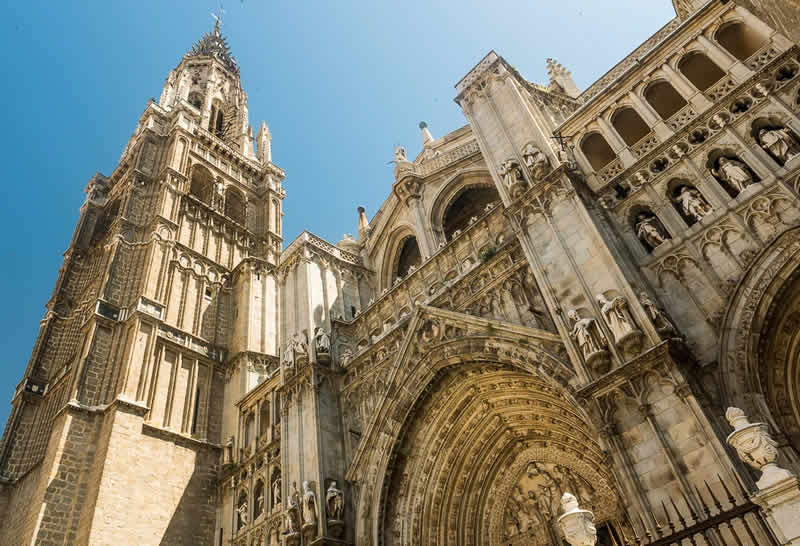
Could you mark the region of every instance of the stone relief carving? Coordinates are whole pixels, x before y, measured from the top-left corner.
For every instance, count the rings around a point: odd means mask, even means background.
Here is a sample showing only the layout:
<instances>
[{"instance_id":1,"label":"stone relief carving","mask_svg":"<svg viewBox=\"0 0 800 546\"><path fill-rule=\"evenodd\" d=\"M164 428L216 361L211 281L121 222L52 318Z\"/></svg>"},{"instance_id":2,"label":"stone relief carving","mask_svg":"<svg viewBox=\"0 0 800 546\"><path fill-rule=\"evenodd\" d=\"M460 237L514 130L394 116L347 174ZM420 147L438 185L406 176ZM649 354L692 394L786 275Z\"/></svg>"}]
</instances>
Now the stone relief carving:
<instances>
[{"instance_id":1,"label":"stone relief carving","mask_svg":"<svg viewBox=\"0 0 800 546\"><path fill-rule=\"evenodd\" d=\"M726 184L738 193L742 191L748 186L755 183L746 165L738 160L721 157L718 161L718 167L715 169L711 169L711 173L722 182Z\"/></svg>"},{"instance_id":2,"label":"stone relief carving","mask_svg":"<svg viewBox=\"0 0 800 546\"><path fill-rule=\"evenodd\" d=\"M689 186L683 186L679 192L675 199L683 213L688 217L696 221L700 220L713 211L711 206L700 193L697 189Z\"/></svg>"},{"instance_id":3,"label":"stone relief carving","mask_svg":"<svg viewBox=\"0 0 800 546\"><path fill-rule=\"evenodd\" d=\"M782 164L792 159L800 154L800 148L795 140L785 128L778 128L774 129L762 128L758 134L758 140L761 146Z\"/></svg>"},{"instance_id":4,"label":"stone relief carving","mask_svg":"<svg viewBox=\"0 0 800 546\"><path fill-rule=\"evenodd\" d=\"M645 245L649 249L654 249L670 238L660 223L656 216L651 213L642 212L637 215L635 230L638 237Z\"/></svg>"},{"instance_id":5,"label":"stone relief carving","mask_svg":"<svg viewBox=\"0 0 800 546\"><path fill-rule=\"evenodd\" d=\"M560 543L558 539L559 534L556 523L561 511L561 500L564 493L575 491L582 505L591 506L595 490L590 483L566 467L559 464L531 462L514 487L505 505L503 522L504 538L514 544L546 545Z\"/></svg>"}]
</instances>

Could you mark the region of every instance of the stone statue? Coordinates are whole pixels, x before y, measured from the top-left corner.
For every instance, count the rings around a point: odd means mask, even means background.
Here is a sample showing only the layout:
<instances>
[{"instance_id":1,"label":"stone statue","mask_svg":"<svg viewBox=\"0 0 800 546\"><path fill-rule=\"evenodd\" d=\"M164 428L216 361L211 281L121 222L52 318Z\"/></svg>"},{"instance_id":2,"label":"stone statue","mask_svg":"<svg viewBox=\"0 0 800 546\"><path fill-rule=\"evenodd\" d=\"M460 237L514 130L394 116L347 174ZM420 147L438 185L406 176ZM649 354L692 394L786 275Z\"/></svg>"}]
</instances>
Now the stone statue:
<instances>
[{"instance_id":1,"label":"stone statue","mask_svg":"<svg viewBox=\"0 0 800 546\"><path fill-rule=\"evenodd\" d=\"M744 163L734 159L729 159L725 157L721 157L718 162L719 168L711 170L712 174L729 185L733 189L739 192L743 191L746 187L755 182Z\"/></svg>"},{"instance_id":2,"label":"stone statue","mask_svg":"<svg viewBox=\"0 0 800 546\"><path fill-rule=\"evenodd\" d=\"M281 482L280 478L276 478L274 482L272 487L273 493L273 504L277 504L281 502Z\"/></svg>"},{"instance_id":3,"label":"stone statue","mask_svg":"<svg viewBox=\"0 0 800 546\"><path fill-rule=\"evenodd\" d=\"M523 159L526 166L531 174L538 178L545 174L549 168L549 163L545 155L535 146L530 142L523 151Z\"/></svg>"},{"instance_id":4,"label":"stone statue","mask_svg":"<svg viewBox=\"0 0 800 546\"><path fill-rule=\"evenodd\" d=\"M336 487L337 484L334 480L329 486L326 493L326 504L327 516L329 520L343 520L344 499L342 490L341 490Z\"/></svg>"},{"instance_id":5,"label":"stone statue","mask_svg":"<svg viewBox=\"0 0 800 546\"><path fill-rule=\"evenodd\" d=\"M293 337L292 342L294 350L298 356L307 356L308 352L305 334L300 332L296 332Z\"/></svg>"},{"instance_id":6,"label":"stone statue","mask_svg":"<svg viewBox=\"0 0 800 546\"><path fill-rule=\"evenodd\" d=\"M705 200L697 189L687 186L683 186L680 191L676 200L684 214L696 220L700 220L713 210L709 203Z\"/></svg>"},{"instance_id":7,"label":"stone statue","mask_svg":"<svg viewBox=\"0 0 800 546\"><path fill-rule=\"evenodd\" d=\"M522 173L518 164L514 159L509 159L499 165L498 171L504 182L507 188L510 188L523 180Z\"/></svg>"},{"instance_id":8,"label":"stone statue","mask_svg":"<svg viewBox=\"0 0 800 546\"><path fill-rule=\"evenodd\" d=\"M240 528L248 524L248 504L245 499L236 509L238 517L238 525Z\"/></svg>"},{"instance_id":9,"label":"stone statue","mask_svg":"<svg viewBox=\"0 0 800 546\"><path fill-rule=\"evenodd\" d=\"M563 533L564 537L571 546L595 546L597 539L597 534L596 529L593 523L594 515L590 511L580 509L575 495L565 491L560 501L563 515L558 518L558 523Z\"/></svg>"},{"instance_id":10,"label":"stone statue","mask_svg":"<svg viewBox=\"0 0 800 546\"><path fill-rule=\"evenodd\" d=\"M776 129L768 129L764 128L759 131L759 140L762 147L782 163L786 162L800 154L800 150L796 142L786 129L782 128Z\"/></svg>"},{"instance_id":11,"label":"stone statue","mask_svg":"<svg viewBox=\"0 0 800 546\"><path fill-rule=\"evenodd\" d=\"M315 335L315 349L318 354L321 353L330 354L330 338L323 328L317 327Z\"/></svg>"},{"instance_id":12,"label":"stone statue","mask_svg":"<svg viewBox=\"0 0 800 546\"><path fill-rule=\"evenodd\" d=\"M299 495L296 487L296 483L293 483L294 491L289 495L288 504L286 511L287 521L287 533L291 534L299 533L301 524L300 519Z\"/></svg>"},{"instance_id":13,"label":"stone statue","mask_svg":"<svg viewBox=\"0 0 800 546\"><path fill-rule=\"evenodd\" d=\"M400 146L395 146L394 153L394 162L396 163L403 162L407 162L406 151L404 147Z\"/></svg>"},{"instance_id":14,"label":"stone statue","mask_svg":"<svg viewBox=\"0 0 800 546\"><path fill-rule=\"evenodd\" d=\"M598 328L595 319L591 318L581 318L576 310L569 310L568 317L574 322L573 327L570 335L578 344L582 351L584 358L588 360L589 357L604 350L606 342L602 334Z\"/></svg>"},{"instance_id":15,"label":"stone statue","mask_svg":"<svg viewBox=\"0 0 800 546\"><path fill-rule=\"evenodd\" d=\"M285 368L293 368L294 366L295 349L293 340L289 340L284 348L282 356L282 363Z\"/></svg>"},{"instance_id":16,"label":"stone statue","mask_svg":"<svg viewBox=\"0 0 800 546\"><path fill-rule=\"evenodd\" d=\"M256 514L261 515L259 514L263 514L264 510L264 505L265 497L264 493L263 488L262 488L259 495L256 500Z\"/></svg>"},{"instance_id":17,"label":"stone statue","mask_svg":"<svg viewBox=\"0 0 800 546\"><path fill-rule=\"evenodd\" d=\"M302 485L303 490L302 503L302 516L304 525L312 524L316 526L317 520L317 514L316 497L314 493L311 489L308 481L304 481Z\"/></svg>"},{"instance_id":18,"label":"stone statue","mask_svg":"<svg viewBox=\"0 0 800 546\"><path fill-rule=\"evenodd\" d=\"M636 233L640 240L646 244L650 248L655 248L666 241L669 237L662 232L658 219L654 216L643 212L637 216Z\"/></svg>"},{"instance_id":19,"label":"stone statue","mask_svg":"<svg viewBox=\"0 0 800 546\"><path fill-rule=\"evenodd\" d=\"M619 342L636 330L634 323L629 310L627 300L620 296L618 296L609 301L603 294L598 294L596 298L599 305L605 321L615 338L615 342Z\"/></svg>"},{"instance_id":20,"label":"stone statue","mask_svg":"<svg viewBox=\"0 0 800 546\"><path fill-rule=\"evenodd\" d=\"M639 298L640 298L640 302L648 316L649 316L656 330L663 335L677 335L677 330L673 324L666 315L649 297L646 292L641 292Z\"/></svg>"}]
</instances>

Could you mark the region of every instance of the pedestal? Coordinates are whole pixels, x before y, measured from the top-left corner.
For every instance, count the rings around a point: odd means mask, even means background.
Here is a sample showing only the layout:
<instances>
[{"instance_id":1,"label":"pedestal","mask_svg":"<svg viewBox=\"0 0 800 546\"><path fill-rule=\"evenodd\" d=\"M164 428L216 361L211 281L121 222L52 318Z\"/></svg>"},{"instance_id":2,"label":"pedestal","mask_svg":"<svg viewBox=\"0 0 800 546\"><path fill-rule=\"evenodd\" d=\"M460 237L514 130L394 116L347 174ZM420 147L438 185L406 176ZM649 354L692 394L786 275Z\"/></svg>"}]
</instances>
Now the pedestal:
<instances>
[{"instance_id":1,"label":"pedestal","mask_svg":"<svg viewBox=\"0 0 800 546\"><path fill-rule=\"evenodd\" d=\"M795 475L760 490L751 497L752 502L761 507L771 528L782 545L800 546L800 480Z\"/></svg>"}]
</instances>

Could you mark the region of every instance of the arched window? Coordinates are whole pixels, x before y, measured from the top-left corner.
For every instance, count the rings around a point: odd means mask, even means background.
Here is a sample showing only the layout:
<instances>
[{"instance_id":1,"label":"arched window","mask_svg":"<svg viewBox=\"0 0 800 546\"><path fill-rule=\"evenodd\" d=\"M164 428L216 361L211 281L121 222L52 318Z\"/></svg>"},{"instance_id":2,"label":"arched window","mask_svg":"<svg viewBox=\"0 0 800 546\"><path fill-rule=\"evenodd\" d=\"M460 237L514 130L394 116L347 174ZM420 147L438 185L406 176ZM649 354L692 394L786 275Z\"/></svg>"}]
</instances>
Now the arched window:
<instances>
[{"instance_id":1,"label":"arched window","mask_svg":"<svg viewBox=\"0 0 800 546\"><path fill-rule=\"evenodd\" d=\"M667 120L685 106L687 102L675 89L670 83L664 80L660 80L648 86L644 93L644 98L653 108L663 120Z\"/></svg>"},{"instance_id":2,"label":"arched window","mask_svg":"<svg viewBox=\"0 0 800 546\"><path fill-rule=\"evenodd\" d=\"M260 428L259 434L262 438L266 438L271 425L270 420L270 406L269 402L263 402L260 411L260 420L259 418Z\"/></svg>"},{"instance_id":3,"label":"arched window","mask_svg":"<svg viewBox=\"0 0 800 546\"><path fill-rule=\"evenodd\" d=\"M188 102L194 107L198 109L202 109L203 98L202 94L197 91L193 91L189 93Z\"/></svg>"},{"instance_id":4,"label":"arched window","mask_svg":"<svg viewBox=\"0 0 800 546\"><path fill-rule=\"evenodd\" d=\"M208 128L210 132L214 133L217 137L221 138L225 136L226 129L225 124L225 117L222 105L219 101L215 101L212 105Z\"/></svg>"},{"instance_id":5,"label":"arched window","mask_svg":"<svg viewBox=\"0 0 800 546\"><path fill-rule=\"evenodd\" d=\"M613 126L628 146L632 146L638 142L650 132L650 128L633 108L629 107L624 107L614 113L611 120Z\"/></svg>"},{"instance_id":6,"label":"arched window","mask_svg":"<svg viewBox=\"0 0 800 546\"><path fill-rule=\"evenodd\" d=\"M598 133L591 133L584 138L581 142L581 150L593 168L598 171L616 158L616 155L602 135Z\"/></svg>"},{"instance_id":7,"label":"arched window","mask_svg":"<svg viewBox=\"0 0 800 546\"><path fill-rule=\"evenodd\" d=\"M246 207L245 200L240 191L230 186L225 193L225 215L230 219L242 225L245 225L246 219Z\"/></svg>"},{"instance_id":8,"label":"arched window","mask_svg":"<svg viewBox=\"0 0 800 546\"><path fill-rule=\"evenodd\" d=\"M442 221L442 228L447 241L451 240L455 231L462 231L469 226L471 220L484 214L488 205L498 202L500 198L494 186L467 186L458 192L446 208Z\"/></svg>"},{"instance_id":9,"label":"arched window","mask_svg":"<svg viewBox=\"0 0 800 546\"><path fill-rule=\"evenodd\" d=\"M255 416L251 413L246 417L245 424L245 446L249 447L255 438Z\"/></svg>"},{"instance_id":10,"label":"arched window","mask_svg":"<svg viewBox=\"0 0 800 546\"><path fill-rule=\"evenodd\" d=\"M740 21L725 25L715 33L715 39L719 44L740 61L745 61L763 46L767 38Z\"/></svg>"},{"instance_id":11,"label":"arched window","mask_svg":"<svg viewBox=\"0 0 800 546\"><path fill-rule=\"evenodd\" d=\"M692 52L684 56L679 63L678 67L681 72L698 90L705 91L716 83L725 76L725 72L705 55L699 52Z\"/></svg>"},{"instance_id":12,"label":"arched window","mask_svg":"<svg viewBox=\"0 0 800 546\"><path fill-rule=\"evenodd\" d=\"M212 204L214 192L214 182L213 175L205 168L196 164L192 170L190 186L190 194L208 205Z\"/></svg>"},{"instance_id":13,"label":"arched window","mask_svg":"<svg viewBox=\"0 0 800 546\"><path fill-rule=\"evenodd\" d=\"M396 259L396 266L394 269L393 279L405 277L412 266L417 267L421 262L421 253L415 236L409 236L404 239L402 243Z\"/></svg>"}]
</instances>

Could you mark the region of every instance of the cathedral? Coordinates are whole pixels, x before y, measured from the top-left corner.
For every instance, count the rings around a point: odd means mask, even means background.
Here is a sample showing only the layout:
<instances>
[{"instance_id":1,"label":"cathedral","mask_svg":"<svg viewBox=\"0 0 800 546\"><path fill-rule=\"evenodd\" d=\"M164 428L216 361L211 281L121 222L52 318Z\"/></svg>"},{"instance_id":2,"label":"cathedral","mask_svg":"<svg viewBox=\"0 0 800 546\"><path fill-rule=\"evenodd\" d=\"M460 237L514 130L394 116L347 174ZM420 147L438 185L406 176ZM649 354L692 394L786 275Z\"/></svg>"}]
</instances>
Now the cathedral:
<instances>
[{"instance_id":1,"label":"cathedral","mask_svg":"<svg viewBox=\"0 0 800 546\"><path fill-rule=\"evenodd\" d=\"M83 205L0 443L0 545L382 546L661 545L755 546L800 545L800 46L800 7L791 0L673 0L676 16L585 90L579 89L565 66L547 58L548 82L531 82L493 50L455 84L455 99L468 124L438 138L420 122L422 150L415 158L396 147L393 180L382 205L371 217L359 207L356 233L334 244L306 231L290 243L282 239L283 170L273 162L268 124L251 125L239 67L217 22L169 72L159 99L148 102L114 172L89 179Z\"/></svg>"}]
</instances>

